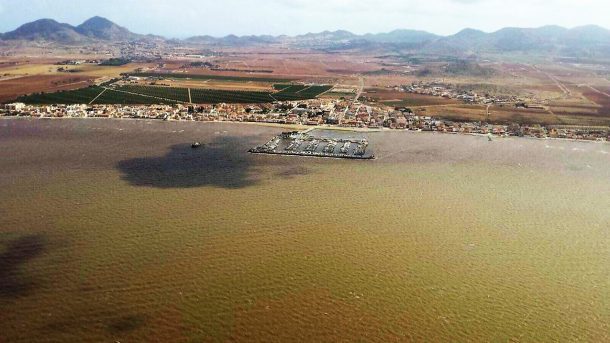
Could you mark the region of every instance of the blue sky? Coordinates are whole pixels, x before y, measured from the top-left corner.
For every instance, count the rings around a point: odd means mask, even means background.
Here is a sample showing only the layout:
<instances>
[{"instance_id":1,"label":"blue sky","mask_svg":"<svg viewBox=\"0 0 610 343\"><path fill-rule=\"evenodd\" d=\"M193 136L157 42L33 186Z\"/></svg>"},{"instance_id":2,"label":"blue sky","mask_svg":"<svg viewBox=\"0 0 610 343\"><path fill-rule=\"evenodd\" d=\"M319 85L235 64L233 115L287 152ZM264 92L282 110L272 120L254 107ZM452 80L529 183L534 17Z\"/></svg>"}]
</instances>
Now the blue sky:
<instances>
[{"instance_id":1,"label":"blue sky","mask_svg":"<svg viewBox=\"0 0 610 343\"><path fill-rule=\"evenodd\" d=\"M23 23L42 18L50 18L75 25L94 15L103 16L138 33L150 33L179 38L207 34L215 36L257 34L298 34L328 30L345 29L356 33L385 32L401 28L424 30L439 34L452 34L466 27L492 31L508 26L531 27L553 24L569 27L592 24L610 28L610 0L429 0L425 1L401 0L170 0L0 0L0 32L11 31Z\"/></svg>"}]
</instances>

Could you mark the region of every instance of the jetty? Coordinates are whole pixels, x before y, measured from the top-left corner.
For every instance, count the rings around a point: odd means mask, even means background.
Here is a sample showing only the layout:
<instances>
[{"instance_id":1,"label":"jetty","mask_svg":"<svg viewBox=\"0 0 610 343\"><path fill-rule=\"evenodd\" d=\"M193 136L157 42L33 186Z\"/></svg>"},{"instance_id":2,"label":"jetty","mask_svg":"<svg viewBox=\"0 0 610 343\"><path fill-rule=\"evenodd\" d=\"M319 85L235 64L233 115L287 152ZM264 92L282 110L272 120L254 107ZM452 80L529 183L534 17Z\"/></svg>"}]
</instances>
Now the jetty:
<instances>
[{"instance_id":1,"label":"jetty","mask_svg":"<svg viewBox=\"0 0 610 343\"><path fill-rule=\"evenodd\" d=\"M300 132L296 131L284 132L279 135L272 138L266 143L249 150L250 153L314 157L369 160L376 158L370 149L368 140L365 138L358 139L352 138L330 137L320 137L312 135L310 130Z\"/></svg>"}]
</instances>

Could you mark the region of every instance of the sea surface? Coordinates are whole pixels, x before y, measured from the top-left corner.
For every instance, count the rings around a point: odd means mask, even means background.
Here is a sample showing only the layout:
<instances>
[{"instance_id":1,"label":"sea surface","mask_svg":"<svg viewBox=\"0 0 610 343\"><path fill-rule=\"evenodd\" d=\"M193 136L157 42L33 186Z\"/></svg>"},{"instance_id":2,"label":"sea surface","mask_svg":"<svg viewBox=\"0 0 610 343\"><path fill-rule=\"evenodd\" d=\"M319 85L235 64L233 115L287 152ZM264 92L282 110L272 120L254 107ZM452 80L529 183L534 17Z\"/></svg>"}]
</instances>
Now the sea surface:
<instances>
[{"instance_id":1,"label":"sea surface","mask_svg":"<svg viewBox=\"0 0 610 343\"><path fill-rule=\"evenodd\" d=\"M504 341L610 341L610 144L515 138L489 140L485 137L404 132L366 133L378 159L371 161L323 159L249 154L247 149L265 143L282 129L244 124L81 119L1 119L0 124L0 342L93 341L283 342ZM205 144L200 150L189 147L194 140Z\"/></svg>"}]
</instances>

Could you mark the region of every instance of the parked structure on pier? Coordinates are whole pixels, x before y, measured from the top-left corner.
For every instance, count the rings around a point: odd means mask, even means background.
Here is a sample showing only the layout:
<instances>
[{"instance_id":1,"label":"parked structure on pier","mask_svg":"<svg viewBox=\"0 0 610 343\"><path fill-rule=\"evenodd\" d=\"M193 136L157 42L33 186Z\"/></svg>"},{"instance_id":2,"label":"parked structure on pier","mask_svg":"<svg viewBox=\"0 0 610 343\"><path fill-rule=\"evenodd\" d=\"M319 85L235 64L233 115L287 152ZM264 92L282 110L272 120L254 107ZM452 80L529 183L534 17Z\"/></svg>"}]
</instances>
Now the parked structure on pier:
<instances>
[{"instance_id":1,"label":"parked structure on pier","mask_svg":"<svg viewBox=\"0 0 610 343\"><path fill-rule=\"evenodd\" d=\"M373 159L374 155L369 148L369 143L367 139L341 138L319 137L311 135L307 132L285 132L273 138L268 142L260 146L250 149L250 153L276 154L333 158L364 159Z\"/></svg>"}]
</instances>

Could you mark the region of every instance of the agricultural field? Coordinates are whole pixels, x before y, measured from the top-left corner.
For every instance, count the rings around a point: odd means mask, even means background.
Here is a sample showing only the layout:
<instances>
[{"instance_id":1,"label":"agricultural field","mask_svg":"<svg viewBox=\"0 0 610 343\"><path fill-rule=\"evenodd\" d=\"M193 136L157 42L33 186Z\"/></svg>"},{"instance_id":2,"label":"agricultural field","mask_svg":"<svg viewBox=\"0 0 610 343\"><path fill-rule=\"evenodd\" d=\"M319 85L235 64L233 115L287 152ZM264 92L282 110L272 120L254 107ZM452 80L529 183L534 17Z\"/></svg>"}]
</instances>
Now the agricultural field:
<instances>
[{"instance_id":1,"label":"agricultural field","mask_svg":"<svg viewBox=\"0 0 610 343\"><path fill-rule=\"evenodd\" d=\"M253 81L249 82L234 81L216 80L203 80L181 79L172 79L170 80L166 79L162 81L154 82L154 85L182 88L216 89L227 90L261 91L273 92L272 84L267 82L258 82ZM146 85L150 85L150 82L140 81L139 84Z\"/></svg>"},{"instance_id":2,"label":"agricultural field","mask_svg":"<svg viewBox=\"0 0 610 343\"><path fill-rule=\"evenodd\" d=\"M298 91L304 89L305 87L304 85L300 85L284 84L274 84L273 87L275 90L280 91L290 90L294 91Z\"/></svg>"},{"instance_id":3,"label":"agricultural field","mask_svg":"<svg viewBox=\"0 0 610 343\"><path fill-rule=\"evenodd\" d=\"M279 78L259 77L255 77L233 76L227 75L205 74L207 75L199 74L175 73L131 73L130 76L141 77L149 77L165 79L181 79L204 80L238 81L239 82L285 82L295 80L290 78Z\"/></svg>"},{"instance_id":4,"label":"agricultural field","mask_svg":"<svg viewBox=\"0 0 610 343\"><path fill-rule=\"evenodd\" d=\"M332 89L334 87L327 85L315 85L307 88L301 91L297 92L297 94L306 98L314 98Z\"/></svg>"},{"instance_id":5,"label":"agricultural field","mask_svg":"<svg viewBox=\"0 0 610 343\"><path fill-rule=\"evenodd\" d=\"M29 104L38 104L42 105L55 104L102 104L171 104L176 102L174 101L147 96L106 89L102 87L93 86L76 90L68 91L63 91L52 93L38 93L18 98L17 101Z\"/></svg>"},{"instance_id":6,"label":"agricultural field","mask_svg":"<svg viewBox=\"0 0 610 343\"><path fill-rule=\"evenodd\" d=\"M230 55L217 58L213 63L222 68L228 69L267 70L273 71L273 75L281 75L290 78L309 79L313 77L318 78L351 78L354 74L374 71L382 68L381 61L375 59L375 53L367 54L330 54L313 51L302 51L293 53L283 50L275 50L270 47L263 50L255 49L248 51L230 51ZM312 82L325 83L331 82L320 80L311 80Z\"/></svg>"},{"instance_id":7,"label":"agricultural field","mask_svg":"<svg viewBox=\"0 0 610 343\"><path fill-rule=\"evenodd\" d=\"M241 91L216 90L208 89L191 89L192 102L195 103L205 104L226 103L268 103L273 101L271 93L265 92Z\"/></svg>"},{"instance_id":8,"label":"agricultural field","mask_svg":"<svg viewBox=\"0 0 610 343\"><path fill-rule=\"evenodd\" d=\"M32 76L16 76L0 78L0 103L11 100L24 95L39 92L51 92L55 91L76 89L86 87L93 80L89 77L80 75L36 75Z\"/></svg>"},{"instance_id":9,"label":"agricultural field","mask_svg":"<svg viewBox=\"0 0 610 343\"><path fill-rule=\"evenodd\" d=\"M445 105L462 104L459 101L445 98L425 95L402 92L397 90L385 88L366 88L361 97L372 103L377 103L385 105L400 107L425 106L434 106Z\"/></svg>"},{"instance_id":10,"label":"agricultural field","mask_svg":"<svg viewBox=\"0 0 610 343\"><path fill-rule=\"evenodd\" d=\"M65 75L65 73L59 72L58 68L77 70L77 74L92 78L107 77L118 77L122 74L132 72L139 68L151 67L155 64L141 63L130 63L123 65L102 66L102 65L87 63L76 66L65 66L57 65L56 63L66 59L64 58L58 58L54 59L32 59L24 60L0 60L0 74L2 77L15 76L20 76Z\"/></svg>"},{"instance_id":11,"label":"agricultural field","mask_svg":"<svg viewBox=\"0 0 610 343\"><path fill-rule=\"evenodd\" d=\"M290 85L278 92L227 90L190 88L190 100L189 96L189 88L164 87L137 85L125 85L113 88L91 87L70 91L64 91L53 93L40 93L19 97L17 101L32 104L149 104L194 103L205 104L228 103L269 103L274 101L301 100L314 98L333 87L332 86L322 85L309 86L303 85Z\"/></svg>"},{"instance_id":12,"label":"agricultural field","mask_svg":"<svg viewBox=\"0 0 610 343\"><path fill-rule=\"evenodd\" d=\"M149 86L131 85L127 85L116 88L119 89L117 90L133 93L150 96L158 98L167 99L180 102L189 102L188 88L162 87Z\"/></svg>"},{"instance_id":13,"label":"agricultural field","mask_svg":"<svg viewBox=\"0 0 610 343\"><path fill-rule=\"evenodd\" d=\"M88 104L105 89L98 87L88 87L76 90L66 91L62 91L51 93L39 93L21 97L16 100L19 102L23 102L29 104Z\"/></svg>"},{"instance_id":14,"label":"agricultural field","mask_svg":"<svg viewBox=\"0 0 610 343\"><path fill-rule=\"evenodd\" d=\"M154 97L128 93L121 91L116 91L108 89L97 98L92 104L110 104L133 105L138 105L161 104L174 104L177 102L170 99L163 99Z\"/></svg>"},{"instance_id":15,"label":"agricultural field","mask_svg":"<svg viewBox=\"0 0 610 343\"><path fill-rule=\"evenodd\" d=\"M328 91L334 87L326 85L315 85L311 86L307 85L296 85L276 84L273 88L279 91L272 94L273 98L282 101L301 100L315 98L323 93Z\"/></svg>"}]
</instances>

